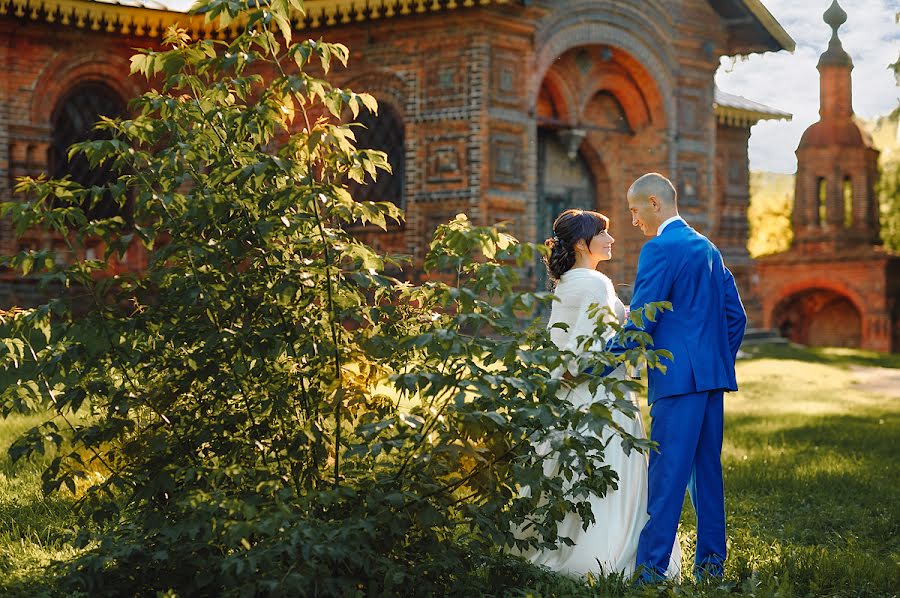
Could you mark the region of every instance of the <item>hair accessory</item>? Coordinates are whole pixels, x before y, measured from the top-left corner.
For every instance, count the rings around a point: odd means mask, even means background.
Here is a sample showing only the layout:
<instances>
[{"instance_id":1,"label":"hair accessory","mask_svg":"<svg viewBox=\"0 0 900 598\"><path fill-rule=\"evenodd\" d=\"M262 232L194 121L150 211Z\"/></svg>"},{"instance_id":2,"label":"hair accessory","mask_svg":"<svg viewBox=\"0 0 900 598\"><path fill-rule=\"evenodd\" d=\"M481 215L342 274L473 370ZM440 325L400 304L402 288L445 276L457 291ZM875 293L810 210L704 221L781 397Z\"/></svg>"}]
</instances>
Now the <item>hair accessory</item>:
<instances>
[{"instance_id":1,"label":"hair accessory","mask_svg":"<svg viewBox=\"0 0 900 598\"><path fill-rule=\"evenodd\" d=\"M559 244L560 242L560 238L559 240L558 236L554 235L552 238L552 240L555 244Z\"/></svg>"}]
</instances>

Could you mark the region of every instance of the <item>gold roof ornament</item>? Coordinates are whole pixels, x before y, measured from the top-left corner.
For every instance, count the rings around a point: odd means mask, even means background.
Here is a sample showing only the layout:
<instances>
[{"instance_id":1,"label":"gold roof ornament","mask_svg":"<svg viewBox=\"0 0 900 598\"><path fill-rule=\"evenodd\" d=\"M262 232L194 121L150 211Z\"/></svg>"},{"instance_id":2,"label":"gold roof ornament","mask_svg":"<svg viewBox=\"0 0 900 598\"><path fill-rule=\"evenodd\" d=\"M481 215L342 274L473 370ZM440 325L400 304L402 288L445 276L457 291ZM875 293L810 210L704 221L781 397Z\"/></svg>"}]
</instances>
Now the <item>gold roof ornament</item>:
<instances>
[{"instance_id":1,"label":"gold roof ornament","mask_svg":"<svg viewBox=\"0 0 900 598\"><path fill-rule=\"evenodd\" d=\"M151 0L134 0L117 3L89 0L0 0L0 16L8 15L99 32L155 38L161 38L169 26L177 24L189 30L197 37L210 37L213 33L212 24L204 23L204 17L188 15L182 12L172 11L162 4Z\"/></svg>"}]
</instances>

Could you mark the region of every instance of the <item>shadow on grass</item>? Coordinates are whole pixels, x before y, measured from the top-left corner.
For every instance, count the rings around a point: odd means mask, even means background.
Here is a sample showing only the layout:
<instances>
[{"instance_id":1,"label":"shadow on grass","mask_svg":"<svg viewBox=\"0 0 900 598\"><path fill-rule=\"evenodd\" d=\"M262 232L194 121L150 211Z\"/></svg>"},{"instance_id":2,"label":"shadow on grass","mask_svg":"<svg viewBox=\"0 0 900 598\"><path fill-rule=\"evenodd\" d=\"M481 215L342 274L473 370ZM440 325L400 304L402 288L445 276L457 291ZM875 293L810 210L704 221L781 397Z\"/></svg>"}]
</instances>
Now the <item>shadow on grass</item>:
<instances>
[{"instance_id":1,"label":"shadow on grass","mask_svg":"<svg viewBox=\"0 0 900 598\"><path fill-rule=\"evenodd\" d=\"M754 448L759 446L791 448L794 452L828 449L832 449L848 456L858 456L868 459L878 460L884 465L897 465L897 440L900 436L900 418L892 415L873 411L871 415L791 416L808 420L806 424L801 425L788 421L765 421L759 415L728 416L726 433L730 443ZM775 428L760 434L760 428L774 424Z\"/></svg>"},{"instance_id":2,"label":"shadow on grass","mask_svg":"<svg viewBox=\"0 0 900 598\"><path fill-rule=\"evenodd\" d=\"M900 369L900 353L881 353L856 349L807 347L791 344L789 345L759 345L749 347L743 350L752 359L789 359L805 362L848 367L853 365L890 368Z\"/></svg>"},{"instance_id":3,"label":"shadow on grass","mask_svg":"<svg viewBox=\"0 0 900 598\"><path fill-rule=\"evenodd\" d=\"M900 478L900 466L895 447L900 431L897 417L851 415L795 416L783 426L764 434L758 432L761 417L746 416L729 418L728 438L738 453L724 462L731 551L731 570L740 580L753 577L789 582L790 594L818 596L895 596L900 584L900 567L896 564L900 547L900 500L896 491L896 480Z\"/></svg>"}]
</instances>

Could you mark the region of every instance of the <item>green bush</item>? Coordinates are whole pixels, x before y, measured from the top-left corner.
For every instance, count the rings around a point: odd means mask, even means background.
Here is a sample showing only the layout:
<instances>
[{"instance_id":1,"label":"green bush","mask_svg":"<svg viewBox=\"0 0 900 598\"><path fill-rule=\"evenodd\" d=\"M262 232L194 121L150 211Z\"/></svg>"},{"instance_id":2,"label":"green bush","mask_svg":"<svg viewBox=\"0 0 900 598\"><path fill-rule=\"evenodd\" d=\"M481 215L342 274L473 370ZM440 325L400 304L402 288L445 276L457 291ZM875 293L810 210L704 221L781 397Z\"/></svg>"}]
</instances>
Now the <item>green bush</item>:
<instances>
[{"instance_id":1,"label":"green bush","mask_svg":"<svg viewBox=\"0 0 900 598\"><path fill-rule=\"evenodd\" d=\"M295 0L262 6L214 0L199 5L212 18L246 24L234 41L191 41L183 31L169 31L164 51L143 51L132 58L132 69L160 86L131 102L133 117L99 122L109 138L75 145L93 165L108 164L117 176L108 186L84 188L70 180L21 179L17 187L24 200L3 205L19 233L38 227L53 231L68 243L68 263L47 252L23 252L4 259L22 274L68 290L39 308L3 312L3 414L50 409L54 416L19 439L9 451L13 459L56 451L43 477L45 492L69 491L92 522L80 535L81 557L59 566L63 590L94 595L143 595L171 590L184 595L362 595L459 593L486 587L484 571L517 566L497 548L556 544L556 522L573 509L591 522L587 492L602 493L615 482L614 472L590 465L605 450L598 433L612 422L608 405L578 410L556 395L562 385L584 381L609 386L619 399L612 408L635 410L622 396L633 385L585 373L566 383L550 373L575 355L558 352L537 318L553 297L521 291L518 273L541 249L521 244L494 227L474 227L463 215L439 228L424 264L435 280L418 286L388 276L404 262L375 252L347 232L358 223L381 226L403 215L391 204L353 201L344 182L363 182L390 168L383 153L354 147L353 128L339 117L378 108L372 96L334 87L310 74L311 62L327 74L333 59L346 64L348 48L319 41L292 42L288 19ZM110 274L107 263L137 242L146 245L152 259L146 271ZM547 477L534 445L549 438L561 459L558 474ZM90 206L111 197L126 215L89 220ZM579 359L581 371L614 363L610 353L589 351ZM634 364L658 361L654 352L639 348L623 357ZM99 260L82 259L86 245L98 242L106 249ZM647 441L627 437L626 447L646 448Z\"/></svg>"}]
</instances>

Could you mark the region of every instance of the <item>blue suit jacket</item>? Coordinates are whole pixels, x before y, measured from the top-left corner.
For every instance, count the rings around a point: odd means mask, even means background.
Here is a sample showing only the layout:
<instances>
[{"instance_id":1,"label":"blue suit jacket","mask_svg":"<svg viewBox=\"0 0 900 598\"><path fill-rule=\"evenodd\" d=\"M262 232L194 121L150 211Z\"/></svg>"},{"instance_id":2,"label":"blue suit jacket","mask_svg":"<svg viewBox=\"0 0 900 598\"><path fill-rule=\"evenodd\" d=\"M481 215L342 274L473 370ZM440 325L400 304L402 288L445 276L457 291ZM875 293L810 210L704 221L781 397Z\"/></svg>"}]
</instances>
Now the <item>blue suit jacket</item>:
<instances>
[{"instance_id":1,"label":"blue suit jacket","mask_svg":"<svg viewBox=\"0 0 900 598\"><path fill-rule=\"evenodd\" d=\"M713 243L682 221L678 220L669 224L660 235L646 242L641 251L631 304L632 311L652 302L667 301L672 302L672 311L658 312L655 323L644 319L644 330L653 336L653 349L666 349L673 354L674 360L662 359L667 367L666 374L655 368L648 371L649 403L659 398L719 389L737 391L734 363L744 332L747 320L732 273L725 267L720 253ZM614 344L609 348L618 353L633 346ZM629 321L625 329L636 330L634 324Z\"/></svg>"}]
</instances>

